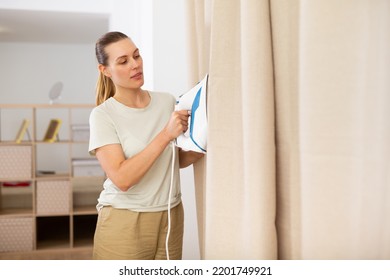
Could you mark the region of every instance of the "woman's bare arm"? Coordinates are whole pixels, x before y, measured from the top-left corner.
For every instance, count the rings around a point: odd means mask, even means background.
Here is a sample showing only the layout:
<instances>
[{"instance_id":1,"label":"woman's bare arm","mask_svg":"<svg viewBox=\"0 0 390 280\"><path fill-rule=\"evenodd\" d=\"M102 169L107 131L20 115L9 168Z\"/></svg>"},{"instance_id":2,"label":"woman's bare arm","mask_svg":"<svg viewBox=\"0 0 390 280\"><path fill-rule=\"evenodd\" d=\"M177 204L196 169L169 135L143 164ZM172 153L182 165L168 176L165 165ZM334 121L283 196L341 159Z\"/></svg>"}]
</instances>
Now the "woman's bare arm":
<instances>
[{"instance_id":1,"label":"woman's bare arm","mask_svg":"<svg viewBox=\"0 0 390 280\"><path fill-rule=\"evenodd\" d=\"M198 160L204 156L204 155L205 154L192 151L184 151L180 149L179 154L179 164L180 168L184 168L194 163Z\"/></svg>"}]
</instances>

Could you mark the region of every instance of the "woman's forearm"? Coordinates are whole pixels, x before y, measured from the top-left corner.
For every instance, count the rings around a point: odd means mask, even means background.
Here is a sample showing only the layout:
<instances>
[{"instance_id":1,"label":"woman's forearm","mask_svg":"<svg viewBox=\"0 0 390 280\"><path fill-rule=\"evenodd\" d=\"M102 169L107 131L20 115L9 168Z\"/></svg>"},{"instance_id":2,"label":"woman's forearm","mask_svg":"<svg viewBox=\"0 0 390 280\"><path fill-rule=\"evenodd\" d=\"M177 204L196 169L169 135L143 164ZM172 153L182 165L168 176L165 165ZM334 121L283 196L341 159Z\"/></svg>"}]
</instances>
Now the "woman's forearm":
<instances>
[{"instance_id":1,"label":"woman's forearm","mask_svg":"<svg viewBox=\"0 0 390 280\"><path fill-rule=\"evenodd\" d=\"M194 163L198 160L204 156L204 155L205 154L192 151L184 151L180 149L179 154L179 164L180 168L184 168Z\"/></svg>"},{"instance_id":2,"label":"woman's forearm","mask_svg":"<svg viewBox=\"0 0 390 280\"><path fill-rule=\"evenodd\" d=\"M130 188L138 183L148 171L170 142L169 138L162 130L145 149L130 158L125 159L122 153L122 159L118 159L118 150L108 147L104 147L97 150L96 155L101 163L107 175L116 186L123 191L126 191Z\"/></svg>"}]
</instances>

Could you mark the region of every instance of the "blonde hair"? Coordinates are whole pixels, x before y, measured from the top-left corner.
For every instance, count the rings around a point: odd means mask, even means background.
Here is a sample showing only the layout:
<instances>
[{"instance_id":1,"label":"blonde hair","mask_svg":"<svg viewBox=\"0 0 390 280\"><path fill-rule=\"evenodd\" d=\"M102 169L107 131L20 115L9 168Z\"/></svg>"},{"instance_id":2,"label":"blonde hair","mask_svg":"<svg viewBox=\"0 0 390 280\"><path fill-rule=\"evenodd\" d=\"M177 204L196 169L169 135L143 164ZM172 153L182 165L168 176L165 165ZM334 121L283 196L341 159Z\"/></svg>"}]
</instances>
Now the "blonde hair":
<instances>
[{"instance_id":1,"label":"blonde hair","mask_svg":"<svg viewBox=\"0 0 390 280\"><path fill-rule=\"evenodd\" d=\"M96 86L96 105L100 105L102 103L106 100L115 95L115 87L111 79L103 74L104 73L100 72L99 75Z\"/></svg>"},{"instance_id":2,"label":"blonde hair","mask_svg":"<svg viewBox=\"0 0 390 280\"><path fill-rule=\"evenodd\" d=\"M128 36L120 32L115 31L113 32L108 32L98 39L95 45L95 51L97 60L99 64L106 66L108 65L108 55L105 50L108 45L119 41L123 39L129 39ZM96 104L99 105L109 98L115 96L115 87L111 79L100 72L99 75L96 86Z\"/></svg>"}]
</instances>

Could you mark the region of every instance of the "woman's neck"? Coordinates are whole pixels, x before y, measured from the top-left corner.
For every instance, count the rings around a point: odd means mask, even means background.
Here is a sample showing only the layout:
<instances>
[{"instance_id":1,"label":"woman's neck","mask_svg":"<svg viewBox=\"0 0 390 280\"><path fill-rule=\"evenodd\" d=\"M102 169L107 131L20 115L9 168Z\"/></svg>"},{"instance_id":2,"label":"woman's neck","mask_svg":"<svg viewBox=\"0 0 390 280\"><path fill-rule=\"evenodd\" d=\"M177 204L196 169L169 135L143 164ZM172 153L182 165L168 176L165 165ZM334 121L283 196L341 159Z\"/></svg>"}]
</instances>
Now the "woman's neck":
<instances>
[{"instance_id":1,"label":"woman's neck","mask_svg":"<svg viewBox=\"0 0 390 280\"><path fill-rule=\"evenodd\" d=\"M150 98L149 93L145 90L140 89L134 90L129 90L119 89L119 91L117 87L114 97L117 101L129 107L134 108L142 108L146 107L149 103L150 102Z\"/></svg>"}]
</instances>

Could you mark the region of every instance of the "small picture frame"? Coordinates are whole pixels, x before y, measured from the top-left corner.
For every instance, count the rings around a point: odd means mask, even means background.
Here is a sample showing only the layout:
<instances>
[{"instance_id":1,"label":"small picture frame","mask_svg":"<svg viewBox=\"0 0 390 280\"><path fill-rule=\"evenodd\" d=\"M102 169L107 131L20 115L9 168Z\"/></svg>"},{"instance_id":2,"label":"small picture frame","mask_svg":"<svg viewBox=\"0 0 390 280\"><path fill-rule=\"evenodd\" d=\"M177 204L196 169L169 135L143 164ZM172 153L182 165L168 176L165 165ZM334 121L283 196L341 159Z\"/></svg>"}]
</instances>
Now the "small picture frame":
<instances>
[{"instance_id":1,"label":"small picture frame","mask_svg":"<svg viewBox=\"0 0 390 280\"><path fill-rule=\"evenodd\" d=\"M60 119L51 119L45 134L43 141L51 143L55 142L58 138L58 133L63 120Z\"/></svg>"},{"instance_id":2,"label":"small picture frame","mask_svg":"<svg viewBox=\"0 0 390 280\"><path fill-rule=\"evenodd\" d=\"M27 131L28 134L28 130L27 129L29 125L29 121L28 119L24 119L16 136L15 142L18 144L20 144L22 141Z\"/></svg>"}]
</instances>

